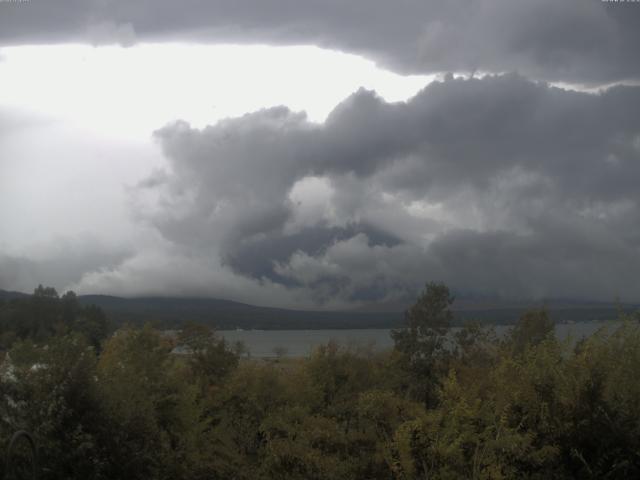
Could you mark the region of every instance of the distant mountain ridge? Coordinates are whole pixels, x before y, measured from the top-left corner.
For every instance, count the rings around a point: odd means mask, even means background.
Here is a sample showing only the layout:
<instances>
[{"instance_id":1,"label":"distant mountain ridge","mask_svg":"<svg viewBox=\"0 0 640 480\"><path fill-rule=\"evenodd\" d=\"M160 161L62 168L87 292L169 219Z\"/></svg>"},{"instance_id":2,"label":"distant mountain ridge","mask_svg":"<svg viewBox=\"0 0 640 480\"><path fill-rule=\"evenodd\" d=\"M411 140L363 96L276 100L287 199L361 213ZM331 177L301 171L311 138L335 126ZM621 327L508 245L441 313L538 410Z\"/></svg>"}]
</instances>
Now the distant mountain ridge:
<instances>
[{"instance_id":1,"label":"distant mountain ridge","mask_svg":"<svg viewBox=\"0 0 640 480\"><path fill-rule=\"evenodd\" d=\"M256 306L228 300L208 298L154 297L143 297L127 298L99 295L86 295L78 297L82 304L94 304L101 307L109 317L118 322L138 323L150 320L165 326L177 326L186 321L193 321L212 325L219 329L329 329L352 328L389 328L401 325L403 315L399 312L348 312L326 311L306 311Z\"/></svg>"},{"instance_id":2,"label":"distant mountain ridge","mask_svg":"<svg viewBox=\"0 0 640 480\"><path fill-rule=\"evenodd\" d=\"M5 300L9 300L17 298L25 298L31 295L25 293L13 291L10 291L0 290L0 299Z\"/></svg>"},{"instance_id":3,"label":"distant mountain ridge","mask_svg":"<svg viewBox=\"0 0 640 480\"><path fill-rule=\"evenodd\" d=\"M77 297L82 305L94 304L102 308L110 319L117 324L128 323L139 325L148 321L162 328L175 328L187 321L191 321L211 325L218 329L262 329L267 330L290 329L347 329L370 328L395 328L403 325L403 311L308 311L256 306L228 300L211 298L165 297L138 297L128 298L105 295L82 295ZM584 302L572 300L508 301L497 299L467 298L461 295L452 306L457 324L472 320L495 324L513 324L525 310L546 306L555 322L571 322L612 319L616 318L620 306L626 312L637 310L638 305L626 304L619 306L611 302ZM0 299L8 300L29 297L25 293L0 290Z\"/></svg>"}]
</instances>

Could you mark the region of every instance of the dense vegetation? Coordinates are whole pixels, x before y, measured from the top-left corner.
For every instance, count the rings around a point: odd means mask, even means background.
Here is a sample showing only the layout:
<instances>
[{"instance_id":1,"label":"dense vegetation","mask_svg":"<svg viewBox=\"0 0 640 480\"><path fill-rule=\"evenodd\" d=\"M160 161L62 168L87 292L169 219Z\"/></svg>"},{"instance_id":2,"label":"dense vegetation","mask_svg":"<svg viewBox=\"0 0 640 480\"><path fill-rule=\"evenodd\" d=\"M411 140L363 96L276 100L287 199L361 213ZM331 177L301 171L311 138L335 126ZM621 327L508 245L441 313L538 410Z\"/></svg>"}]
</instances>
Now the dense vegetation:
<instances>
[{"instance_id":1,"label":"dense vegetation","mask_svg":"<svg viewBox=\"0 0 640 480\"><path fill-rule=\"evenodd\" d=\"M360 479L640 478L640 325L630 316L616 332L601 332L577 342L560 342L554 337L553 324L544 310L527 312L508 337L497 339L490 329L471 323L452 338L447 333L452 320L450 291L442 284L429 284L414 306L406 312L406 327L394 331L395 349L382 353L327 344L306 359L248 360L205 327L187 325L175 340L150 327L125 327L108 336L106 320L99 309L79 306L72 293L59 298L53 289L39 288L34 296L0 304L0 341L7 352L0 373L0 438L4 443L17 428L33 432L40 449L43 479ZM172 353L177 343L185 347L186 355Z\"/></svg>"}]
</instances>

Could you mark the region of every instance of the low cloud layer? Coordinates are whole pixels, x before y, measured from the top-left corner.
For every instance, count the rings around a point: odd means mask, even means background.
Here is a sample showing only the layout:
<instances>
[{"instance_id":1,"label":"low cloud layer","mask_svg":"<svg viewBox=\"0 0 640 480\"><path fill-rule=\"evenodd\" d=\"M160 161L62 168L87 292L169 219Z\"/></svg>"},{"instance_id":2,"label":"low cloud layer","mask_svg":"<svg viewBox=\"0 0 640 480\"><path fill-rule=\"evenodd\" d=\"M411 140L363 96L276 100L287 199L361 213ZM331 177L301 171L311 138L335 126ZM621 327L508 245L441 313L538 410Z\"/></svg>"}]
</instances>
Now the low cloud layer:
<instances>
[{"instance_id":1,"label":"low cloud layer","mask_svg":"<svg viewBox=\"0 0 640 480\"><path fill-rule=\"evenodd\" d=\"M7 254L0 252L0 289L30 292L39 284L55 286L61 289L65 286L78 282L88 272L102 272L120 265L132 252L125 249L102 244L98 239L85 237L72 240L60 239L45 246L40 254L27 256Z\"/></svg>"},{"instance_id":2,"label":"low cloud layer","mask_svg":"<svg viewBox=\"0 0 640 480\"><path fill-rule=\"evenodd\" d=\"M387 103L371 91L360 90L338 106L323 125L308 122L304 115L281 107L255 112L199 130L183 122L169 124L154 134L170 165L142 182L134 193L135 210L140 221L159 234L167 260L135 258L122 267L89 277L92 288L125 289L127 284L143 284L146 277L160 291L172 288L164 279L179 271L192 293L215 295L222 293L247 301L272 298L281 304L342 307L408 301L427 280L444 280L456 289L512 298L567 297L571 298L640 300L635 279L640 263L640 214L637 181L640 177L640 87L615 87L598 94L577 93L530 81L514 74L476 79L453 79L432 83L407 103Z\"/></svg>"},{"instance_id":3,"label":"low cloud layer","mask_svg":"<svg viewBox=\"0 0 640 480\"><path fill-rule=\"evenodd\" d=\"M392 69L403 72L481 71L490 72L518 71L526 76L544 80L599 84L640 79L640 56L636 53L640 40L640 9L634 2L603 2L599 0L455 0L451 1L411 0L400 2L357 0L346 2L334 0L321 2L278 0L199 1L135 0L124 2L109 0L32 0L28 2L0 2L0 45L81 41L96 44L118 43L127 46L139 41L188 41L286 44L311 44L365 55Z\"/></svg>"}]
</instances>

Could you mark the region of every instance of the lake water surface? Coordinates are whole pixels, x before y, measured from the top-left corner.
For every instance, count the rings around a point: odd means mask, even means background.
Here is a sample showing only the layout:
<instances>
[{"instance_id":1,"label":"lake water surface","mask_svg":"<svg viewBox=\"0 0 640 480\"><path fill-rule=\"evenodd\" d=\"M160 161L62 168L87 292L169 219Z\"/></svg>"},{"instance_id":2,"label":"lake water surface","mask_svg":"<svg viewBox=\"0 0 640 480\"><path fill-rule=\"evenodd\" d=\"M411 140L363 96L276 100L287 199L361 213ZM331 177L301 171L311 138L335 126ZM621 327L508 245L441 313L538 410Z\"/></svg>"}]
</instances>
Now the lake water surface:
<instances>
[{"instance_id":1,"label":"lake water surface","mask_svg":"<svg viewBox=\"0 0 640 480\"><path fill-rule=\"evenodd\" d=\"M275 357L277 349L283 349L284 354L288 356L307 356L318 346L334 341L342 345L371 346L375 349L382 350L391 348L394 344L390 336L391 329L366 329L348 330L223 330L218 332L230 343L241 341L245 344L252 357ZM570 336L575 341L594 333L599 329L604 327L611 332L621 323L615 322L583 322L571 324L556 324L556 335L558 339L562 340ZM508 332L512 327L508 326L495 326L496 334L500 336Z\"/></svg>"}]
</instances>

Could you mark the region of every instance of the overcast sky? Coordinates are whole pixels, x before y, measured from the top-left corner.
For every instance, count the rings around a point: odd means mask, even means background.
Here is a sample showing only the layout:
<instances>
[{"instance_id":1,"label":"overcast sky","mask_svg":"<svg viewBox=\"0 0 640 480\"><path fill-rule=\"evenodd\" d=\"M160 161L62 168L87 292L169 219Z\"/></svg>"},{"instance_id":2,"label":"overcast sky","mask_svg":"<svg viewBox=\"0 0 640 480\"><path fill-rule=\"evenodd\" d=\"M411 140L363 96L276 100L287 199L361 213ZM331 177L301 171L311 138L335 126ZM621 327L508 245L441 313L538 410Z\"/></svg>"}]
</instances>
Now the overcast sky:
<instances>
[{"instance_id":1,"label":"overcast sky","mask_svg":"<svg viewBox=\"0 0 640 480\"><path fill-rule=\"evenodd\" d=\"M605 2L598 0L404 0L392 2L377 0L244 0L224 1L0 0L0 289L30 291L39 283L90 294L212 296L263 305L312 308L379 308L410 303L427 280L442 280L458 292L514 299L557 298L640 301L640 19L640 2Z\"/></svg>"}]
</instances>

